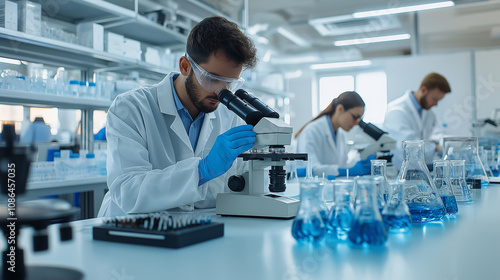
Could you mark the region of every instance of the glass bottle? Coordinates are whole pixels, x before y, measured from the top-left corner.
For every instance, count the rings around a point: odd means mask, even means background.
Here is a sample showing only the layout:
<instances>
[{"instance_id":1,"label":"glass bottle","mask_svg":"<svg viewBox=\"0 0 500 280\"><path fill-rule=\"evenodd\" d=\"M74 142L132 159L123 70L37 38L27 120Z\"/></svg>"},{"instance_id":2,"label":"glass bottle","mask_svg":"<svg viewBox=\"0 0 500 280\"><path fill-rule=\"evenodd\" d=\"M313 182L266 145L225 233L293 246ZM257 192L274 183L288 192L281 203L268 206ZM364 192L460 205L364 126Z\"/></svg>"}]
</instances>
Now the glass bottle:
<instances>
[{"instance_id":1,"label":"glass bottle","mask_svg":"<svg viewBox=\"0 0 500 280\"><path fill-rule=\"evenodd\" d=\"M298 212L292 224L292 235L297 241L304 242L316 242L321 240L326 235L327 231L324 217L327 217L327 213L322 213L323 209L319 200L320 194L322 190L321 183L317 182L306 181L300 183L300 203Z\"/></svg>"},{"instance_id":2,"label":"glass bottle","mask_svg":"<svg viewBox=\"0 0 500 280\"><path fill-rule=\"evenodd\" d=\"M403 141L404 159L398 176L398 180L404 180L404 185L405 201L409 208L411 218L413 223L425 222L442 219L446 212L443 203L435 186L425 162L424 147L424 140L409 140Z\"/></svg>"},{"instance_id":3,"label":"glass bottle","mask_svg":"<svg viewBox=\"0 0 500 280\"><path fill-rule=\"evenodd\" d=\"M389 181L388 185L390 196L381 214L386 228L390 232L399 233L403 233L408 231L411 226L411 217L408 206L406 205L404 197L404 182L395 180L396 181Z\"/></svg>"},{"instance_id":4,"label":"glass bottle","mask_svg":"<svg viewBox=\"0 0 500 280\"><path fill-rule=\"evenodd\" d=\"M336 180L333 182L334 190L333 194L334 198L334 203L330 211L327 223L327 229L335 235L338 239L342 240L346 240L354 220L354 210L351 204L350 197L351 199L351 192L354 185L354 180Z\"/></svg>"},{"instance_id":5,"label":"glass bottle","mask_svg":"<svg viewBox=\"0 0 500 280\"><path fill-rule=\"evenodd\" d=\"M485 169L478 153L478 137L444 137L443 140L444 149L443 154L444 154L443 159L448 160L465 160L465 179L481 179L481 185L484 186L489 185L489 181Z\"/></svg>"},{"instance_id":6,"label":"glass bottle","mask_svg":"<svg viewBox=\"0 0 500 280\"><path fill-rule=\"evenodd\" d=\"M472 201L472 192L469 185L467 183L465 177L465 168L464 164L465 160L450 160L450 183L456 199L458 202L462 202L471 203Z\"/></svg>"},{"instance_id":7,"label":"glass bottle","mask_svg":"<svg viewBox=\"0 0 500 280\"><path fill-rule=\"evenodd\" d=\"M379 159L381 160L371 160L371 175L380 176L382 181L380 185L379 186L378 193L378 197L379 207L381 211L384 207L387 201L389 194L389 193L387 185L387 160L383 159Z\"/></svg>"},{"instance_id":8,"label":"glass bottle","mask_svg":"<svg viewBox=\"0 0 500 280\"><path fill-rule=\"evenodd\" d=\"M455 196L453 192L450 180L450 166L448 160L433 160L433 172L434 182L443 202L446 212L446 216L452 216L458 212L458 208Z\"/></svg>"},{"instance_id":9,"label":"glass bottle","mask_svg":"<svg viewBox=\"0 0 500 280\"><path fill-rule=\"evenodd\" d=\"M361 245L365 244L370 245L383 245L387 240L387 233L377 203L377 194L375 177L371 176L365 177L358 177L355 182L357 191L357 197L354 222L348 235L348 239L355 245Z\"/></svg>"}]
</instances>

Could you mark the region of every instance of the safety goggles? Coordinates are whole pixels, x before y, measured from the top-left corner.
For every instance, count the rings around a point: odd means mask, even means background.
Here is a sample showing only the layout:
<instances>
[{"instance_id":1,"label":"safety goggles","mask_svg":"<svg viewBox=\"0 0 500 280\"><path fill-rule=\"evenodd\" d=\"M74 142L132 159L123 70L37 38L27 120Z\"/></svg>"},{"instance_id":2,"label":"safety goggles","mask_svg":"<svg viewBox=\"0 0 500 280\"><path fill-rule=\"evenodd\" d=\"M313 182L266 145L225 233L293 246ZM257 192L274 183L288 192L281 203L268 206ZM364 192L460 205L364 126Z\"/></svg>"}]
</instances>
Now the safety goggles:
<instances>
[{"instance_id":1,"label":"safety goggles","mask_svg":"<svg viewBox=\"0 0 500 280\"><path fill-rule=\"evenodd\" d=\"M224 88L234 92L242 86L245 81L243 78L230 78L222 77L208 73L200 66L186 53L186 57L187 57L191 64L198 82L206 91L211 92L218 92Z\"/></svg>"}]
</instances>

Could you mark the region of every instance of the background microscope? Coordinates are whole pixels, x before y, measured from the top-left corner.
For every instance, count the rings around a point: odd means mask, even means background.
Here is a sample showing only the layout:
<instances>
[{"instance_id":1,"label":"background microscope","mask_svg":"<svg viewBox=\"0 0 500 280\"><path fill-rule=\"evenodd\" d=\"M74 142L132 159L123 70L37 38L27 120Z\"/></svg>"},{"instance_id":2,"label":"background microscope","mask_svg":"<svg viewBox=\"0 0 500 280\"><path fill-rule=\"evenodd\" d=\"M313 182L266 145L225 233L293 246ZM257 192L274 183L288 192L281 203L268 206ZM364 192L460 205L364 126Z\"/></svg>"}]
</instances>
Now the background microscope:
<instances>
[{"instance_id":1,"label":"background microscope","mask_svg":"<svg viewBox=\"0 0 500 280\"><path fill-rule=\"evenodd\" d=\"M293 130L291 126L279 119L279 114L254 96L241 89L234 94L228 90L222 90L219 94L219 101L226 106L249 124L253 125L256 133L256 140L249 152L244 153L239 156L245 161L249 161L249 170L241 175L231 176L228 181L228 186L232 192L217 194L216 213L222 215L245 216L253 216L277 218L293 218L298 211L299 201L279 194L286 190L286 172L284 167L287 160L307 160L307 153L285 153L285 145L290 145ZM270 193L265 190L266 184L266 170L269 166L269 189Z\"/></svg>"}]
</instances>

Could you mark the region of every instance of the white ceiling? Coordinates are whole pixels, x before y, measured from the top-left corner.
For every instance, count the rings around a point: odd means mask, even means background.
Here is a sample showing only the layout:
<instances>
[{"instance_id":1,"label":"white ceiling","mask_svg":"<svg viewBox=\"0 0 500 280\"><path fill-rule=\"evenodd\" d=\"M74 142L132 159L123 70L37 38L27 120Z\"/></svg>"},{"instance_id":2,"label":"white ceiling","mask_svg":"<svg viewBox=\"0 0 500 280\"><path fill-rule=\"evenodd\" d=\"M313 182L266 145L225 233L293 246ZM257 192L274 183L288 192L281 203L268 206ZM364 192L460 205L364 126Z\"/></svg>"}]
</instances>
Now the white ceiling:
<instances>
[{"instance_id":1,"label":"white ceiling","mask_svg":"<svg viewBox=\"0 0 500 280\"><path fill-rule=\"evenodd\" d=\"M383 56L392 56L418 52L421 53L454 49L466 49L496 46L500 46L500 0L456 0L454 7L418 12L416 16L413 12L379 18L368 18L372 22L353 28L348 26L359 23L346 21L336 24L332 30L337 33L351 33L342 35L328 36L322 36L314 27L309 24L309 20L328 17L348 16L355 12L433 2L429 0L418 1L406 0L260 0L248 0L248 19L249 27L260 27L256 24L269 24L267 29L259 31L254 39L265 38L270 42L261 46L273 49L273 63L293 63L292 57L298 61L323 62L349 60ZM392 42L367 44L345 47L337 47L332 44L336 40L362 38L397 34L408 33L412 35L412 39ZM284 30L292 33L300 39L301 43L295 43L282 35Z\"/></svg>"}]
</instances>

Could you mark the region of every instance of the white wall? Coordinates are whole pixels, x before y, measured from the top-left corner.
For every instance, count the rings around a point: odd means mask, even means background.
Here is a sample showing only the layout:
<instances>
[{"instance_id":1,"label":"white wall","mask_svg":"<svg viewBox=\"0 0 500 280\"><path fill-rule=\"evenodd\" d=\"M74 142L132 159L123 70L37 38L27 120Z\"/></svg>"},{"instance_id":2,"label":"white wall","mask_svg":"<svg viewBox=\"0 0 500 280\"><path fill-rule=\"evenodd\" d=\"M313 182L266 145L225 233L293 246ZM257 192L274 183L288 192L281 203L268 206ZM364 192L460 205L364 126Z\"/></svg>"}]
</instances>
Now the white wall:
<instances>
[{"instance_id":1,"label":"white wall","mask_svg":"<svg viewBox=\"0 0 500 280\"><path fill-rule=\"evenodd\" d=\"M316 78L313 71L308 70L304 69L301 76L297 78L285 80L285 90L294 94L294 98L292 99L290 104L291 118L291 125L293 128L293 132L294 134L307 122L312 119L312 104L313 100L312 96L313 90L312 84Z\"/></svg>"},{"instance_id":2,"label":"white wall","mask_svg":"<svg viewBox=\"0 0 500 280\"><path fill-rule=\"evenodd\" d=\"M493 113L495 109L500 108L500 50L484 50L482 51L476 51L475 55L476 75L476 102L477 117L478 119L491 118L493 117Z\"/></svg>"},{"instance_id":3,"label":"white wall","mask_svg":"<svg viewBox=\"0 0 500 280\"><path fill-rule=\"evenodd\" d=\"M471 135L470 127L470 123L473 118L473 113L474 109L473 104L471 57L470 52L460 52L456 53L447 53L431 55L424 55L384 59L383 62L387 74L388 102L389 102L404 94L406 90L417 90L423 78L430 72L436 72L444 76L450 84L452 91L432 109L435 113L439 123L447 123L446 135L464 136Z\"/></svg>"}]
</instances>

